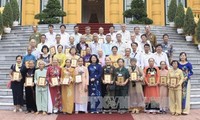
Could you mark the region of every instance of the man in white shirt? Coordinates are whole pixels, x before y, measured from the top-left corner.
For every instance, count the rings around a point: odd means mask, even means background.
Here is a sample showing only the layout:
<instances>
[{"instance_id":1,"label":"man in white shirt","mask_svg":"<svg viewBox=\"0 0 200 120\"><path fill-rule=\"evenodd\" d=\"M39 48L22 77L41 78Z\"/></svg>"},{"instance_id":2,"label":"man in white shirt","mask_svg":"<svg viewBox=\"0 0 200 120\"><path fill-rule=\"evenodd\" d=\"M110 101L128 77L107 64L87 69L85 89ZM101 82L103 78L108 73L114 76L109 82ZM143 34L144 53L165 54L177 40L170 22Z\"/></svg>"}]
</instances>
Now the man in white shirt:
<instances>
[{"instance_id":1,"label":"man in white shirt","mask_svg":"<svg viewBox=\"0 0 200 120\"><path fill-rule=\"evenodd\" d=\"M113 53L112 52L111 50L113 45L111 42L111 35L107 34L106 37L106 41L103 45L103 48L102 48L105 56L108 56Z\"/></svg>"},{"instance_id":2,"label":"man in white shirt","mask_svg":"<svg viewBox=\"0 0 200 120\"><path fill-rule=\"evenodd\" d=\"M142 63L144 66L144 68L148 66L149 66L149 61L148 61L151 57L152 59L154 55L151 51L150 53L150 45L149 44L145 44L144 47L144 53L143 51L142 56L143 60Z\"/></svg>"},{"instance_id":3,"label":"man in white shirt","mask_svg":"<svg viewBox=\"0 0 200 120\"><path fill-rule=\"evenodd\" d=\"M74 27L74 33L71 34L71 36L73 36L75 40L75 44L78 44L80 42L80 38L82 35L83 34L79 33L79 28L76 24Z\"/></svg>"},{"instance_id":4,"label":"man in white shirt","mask_svg":"<svg viewBox=\"0 0 200 120\"><path fill-rule=\"evenodd\" d=\"M120 33L122 36L122 41L126 43L128 43L130 40L130 33L127 29L126 31L126 24L121 24L121 30L116 33Z\"/></svg>"},{"instance_id":5,"label":"man in white shirt","mask_svg":"<svg viewBox=\"0 0 200 120\"><path fill-rule=\"evenodd\" d=\"M71 49L69 48L74 47L76 48L76 45L75 40L73 36L70 36L69 38L69 42L65 48L65 49L67 48Z\"/></svg>"},{"instance_id":6,"label":"man in white shirt","mask_svg":"<svg viewBox=\"0 0 200 120\"><path fill-rule=\"evenodd\" d=\"M123 59L124 59L125 67L128 69L131 64L130 65L131 53L131 49L130 48L126 48L125 51L125 55Z\"/></svg>"},{"instance_id":7,"label":"man in white shirt","mask_svg":"<svg viewBox=\"0 0 200 120\"><path fill-rule=\"evenodd\" d=\"M126 45L122 40L122 35L119 33L117 33L116 38L117 38L117 42L114 43L113 46L117 46L118 48L118 54L120 54L122 56L126 55L125 54L125 49L129 47L127 46Z\"/></svg>"},{"instance_id":8,"label":"man in white shirt","mask_svg":"<svg viewBox=\"0 0 200 120\"><path fill-rule=\"evenodd\" d=\"M49 32L45 33L46 37L46 44L47 42L50 46L55 43L56 39L55 41L56 33L53 31L54 27L52 24L49 24L48 29L49 27Z\"/></svg>"},{"instance_id":9,"label":"man in white shirt","mask_svg":"<svg viewBox=\"0 0 200 120\"><path fill-rule=\"evenodd\" d=\"M102 49L102 44L98 42L98 35L99 34L95 33L93 35L93 42L89 45L91 49L92 53L93 54L98 55L98 50L101 49Z\"/></svg>"},{"instance_id":10,"label":"man in white shirt","mask_svg":"<svg viewBox=\"0 0 200 120\"><path fill-rule=\"evenodd\" d=\"M138 46L139 45L135 42L134 41L131 45L132 49L131 58L136 58L137 60L137 66L141 67L142 69L143 67L144 66L142 60L143 62L142 53L141 52L137 50Z\"/></svg>"},{"instance_id":11,"label":"man in white shirt","mask_svg":"<svg viewBox=\"0 0 200 120\"><path fill-rule=\"evenodd\" d=\"M103 43L101 44L105 43L105 40L104 29L105 28L101 27L99 29L99 36L98 34L99 39L99 43Z\"/></svg>"},{"instance_id":12,"label":"man in white shirt","mask_svg":"<svg viewBox=\"0 0 200 120\"><path fill-rule=\"evenodd\" d=\"M138 49L137 47L138 51L142 52L141 51L141 46L140 42L136 41L136 35L132 33L131 34L131 42L130 40L127 44L128 48L132 49L131 45L134 41L135 42L138 44Z\"/></svg>"},{"instance_id":13,"label":"man in white shirt","mask_svg":"<svg viewBox=\"0 0 200 120\"><path fill-rule=\"evenodd\" d=\"M150 46L150 52L153 52L151 43L148 39L147 41L147 37L146 34L142 34L141 37L142 41L140 43L141 48L141 52L144 52L144 46L145 44L149 44Z\"/></svg>"},{"instance_id":14,"label":"man in white shirt","mask_svg":"<svg viewBox=\"0 0 200 120\"><path fill-rule=\"evenodd\" d=\"M35 55L35 57L37 61L40 57L40 53L41 53L36 47L36 40L35 39L31 39L29 43L29 44L32 49L32 53L31 53L34 57ZM26 56L28 54L26 51Z\"/></svg>"},{"instance_id":15,"label":"man in white shirt","mask_svg":"<svg viewBox=\"0 0 200 120\"><path fill-rule=\"evenodd\" d=\"M61 35L60 34L56 34L56 39L55 37L56 41L54 44L54 45L56 49L56 53L58 53L57 47L59 46L57 45L62 45L64 47L61 43ZM64 52L64 49L63 50Z\"/></svg>"},{"instance_id":16,"label":"man in white shirt","mask_svg":"<svg viewBox=\"0 0 200 120\"><path fill-rule=\"evenodd\" d=\"M42 34L40 38L41 44L40 42L37 46L37 50L41 52L42 47L45 45L48 45L46 46L50 47L45 41L46 39L46 35L44 34Z\"/></svg>"},{"instance_id":17,"label":"man in white shirt","mask_svg":"<svg viewBox=\"0 0 200 120\"><path fill-rule=\"evenodd\" d=\"M135 37L136 41L135 39L136 42L141 42L142 40L141 41L141 36L142 34L140 32L140 28L141 27L138 26L134 27L134 32L136 39Z\"/></svg>"},{"instance_id":18,"label":"man in white shirt","mask_svg":"<svg viewBox=\"0 0 200 120\"><path fill-rule=\"evenodd\" d=\"M111 35L111 42L114 43L117 41L116 38L115 27L113 26L112 25L109 29L110 34L109 32L108 35Z\"/></svg>"},{"instance_id":19,"label":"man in white shirt","mask_svg":"<svg viewBox=\"0 0 200 120\"><path fill-rule=\"evenodd\" d=\"M168 58L166 53L162 52L162 46L163 45L159 44L157 45L156 46L156 52L154 53L155 65L156 66L160 67L160 63L161 61L165 61L167 66L168 66L169 69L169 63Z\"/></svg>"},{"instance_id":20,"label":"man in white shirt","mask_svg":"<svg viewBox=\"0 0 200 120\"><path fill-rule=\"evenodd\" d=\"M68 39L69 41L69 36L70 36L66 31L66 27L63 23L61 26L60 24L60 32L61 38L60 43L62 46L66 46L69 42Z\"/></svg>"}]
</instances>

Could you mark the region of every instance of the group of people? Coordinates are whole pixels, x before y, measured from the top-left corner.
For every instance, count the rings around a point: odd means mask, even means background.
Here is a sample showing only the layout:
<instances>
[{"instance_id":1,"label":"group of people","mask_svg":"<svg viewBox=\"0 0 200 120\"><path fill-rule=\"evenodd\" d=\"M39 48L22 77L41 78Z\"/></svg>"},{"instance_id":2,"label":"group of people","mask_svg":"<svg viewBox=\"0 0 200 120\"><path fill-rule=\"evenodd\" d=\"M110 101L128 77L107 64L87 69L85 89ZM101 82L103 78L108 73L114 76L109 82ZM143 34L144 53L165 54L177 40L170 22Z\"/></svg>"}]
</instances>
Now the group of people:
<instances>
[{"instance_id":1,"label":"group of people","mask_svg":"<svg viewBox=\"0 0 200 120\"><path fill-rule=\"evenodd\" d=\"M53 24L48 26L49 30L46 34L40 34L37 30L37 26L33 26L34 33L30 36L30 42L25 56L16 56L16 64L11 65L10 77L14 103L15 107L14 112L21 111L24 103L23 92L25 87L25 102L27 110L26 113L32 112L36 114L59 113L69 114L82 112L89 113L107 113L112 114L115 110L121 114L131 111L132 114L143 112L155 114L160 113L165 113L169 111L174 115L189 114L190 108L190 78L193 73L191 64L187 60L187 56L185 52L180 53L180 60L173 60L173 46L169 42L169 38L168 34L163 34L163 42L158 45L156 37L151 31L150 26L146 26L144 35L140 33L140 27L135 27L132 33L126 29L126 24L121 24L121 30L115 33L115 26L109 28L110 33L104 35L104 30L101 26L98 33L91 34L91 29L89 26L85 28L85 34L79 34L79 26L74 26L74 33L70 34L66 32L66 25L60 25L60 34L56 34L53 30L54 28ZM41 78L45 78L45 83L41 86ZM17 81L16 78L16 73L20 73ZM32 83L29 83L31 79Z\"/></svg>"}]
</instances>

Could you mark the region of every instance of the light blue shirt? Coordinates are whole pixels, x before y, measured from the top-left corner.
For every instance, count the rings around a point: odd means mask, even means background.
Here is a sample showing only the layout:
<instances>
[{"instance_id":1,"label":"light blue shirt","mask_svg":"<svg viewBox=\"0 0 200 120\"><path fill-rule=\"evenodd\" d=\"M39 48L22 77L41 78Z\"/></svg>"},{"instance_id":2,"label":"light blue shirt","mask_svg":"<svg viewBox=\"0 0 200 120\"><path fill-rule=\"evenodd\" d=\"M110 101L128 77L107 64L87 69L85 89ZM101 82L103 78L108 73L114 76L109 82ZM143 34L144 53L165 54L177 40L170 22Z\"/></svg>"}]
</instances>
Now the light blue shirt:
<instances>
[{"instance_id":1,"label":"light blue shirt","mask_svg":"<svg viewBox=\"0 0 200 120\"><path fill-rule=\"evenodd\" d=\"M111 55L112 54L112 50L111 50L113 46L113 44L111 43L104 43L102 48L104 53L104 55Z\"/></svg>"}]
</instances>

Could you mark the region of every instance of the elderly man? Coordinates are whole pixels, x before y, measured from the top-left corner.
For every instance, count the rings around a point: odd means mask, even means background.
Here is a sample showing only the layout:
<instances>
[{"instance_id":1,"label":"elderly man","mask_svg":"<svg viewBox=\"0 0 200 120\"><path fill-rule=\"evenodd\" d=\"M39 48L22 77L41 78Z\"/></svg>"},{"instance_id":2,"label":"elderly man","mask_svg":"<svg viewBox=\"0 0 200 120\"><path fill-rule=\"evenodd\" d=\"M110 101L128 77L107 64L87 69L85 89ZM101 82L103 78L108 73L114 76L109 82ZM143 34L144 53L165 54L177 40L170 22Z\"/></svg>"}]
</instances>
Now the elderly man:
<instances>
[{"instance_id":1,"label":"elderly man","mask_svg":"<svg viewBox=\"0 0 200 120\"><path fill-rule=\"evenodd\" d=\"M89 46L88 45L85 41L85 39L86 39L84 35L83 34L80 38L80 42L76 45L77 52L80 54L81 54L81 50L87 50L85 49Z\"/></svg>"},{"instance_id":2,"label":"elderly man","mask_svg":"<svg viewBox=\"0 0 200 120\"><path fill-rule=\"evenodd\" d=\"M146 33L145 33L147 37L147 41L148 39L150 41L153 48L153 52L154 51L156 44L157 46L157 41L156 37L151 31L151 29L149 25L148 24L145 28Z\"/></svg>"},{"instance_id":3,"label":"elderly man","mask_svg":"<svg viewBox=\"0 0 200 120\"><path fill-rule=\"evenodd\" d=\"M103 44L104 42L105 44L105 41L104 28L102 27L99 28L99 33L98 38L99 36L99 42Z\"/></svg>"},{"instance_id":4,"label":"elderly man","mask_svg":"<svg viewBox=\"0 0 200 120\"><path fill-rule=\"evenodd\" d=\"M124 58L123 58L125 62L124 61L125 67L126 68L128 69L129 68L131 64L130 65L131 53L131 49L130 48L126 48L125 50L125 54Z\"/></svg>"},{"instance_id":5,"label":"elderly man","mask_svg":"<svg viewBox=\"0 0 200 120\"><path fill-rule=\"evenodd\" d=\"M121 54L119 55L124 56L125 52L124 50L129 46L126 46L125 42L122 41L122 35L119 33L117 33L116 38L117 38L117 42L113 43L113 46L117 46L118 48L118 54Z\"/></svg>"},{"instance_id":6,"label":"elderly man","mask_svg":"<svg viewBox=\"0 0 200 120\"><path fill-rule=\"evenodd\" d=\"M60 24L60 35L61 37L60 44L64 46L67 45L69 38L70 35L66 32L66 27L63 23L61 26Z\"/></svg>"},{"instance_id":7,"label":"elderly man","mask_svg":"<svg viewBox=\"0 0 200 120\"><path fill-rule=\"evenodd\" d=\"M76 45L75 40L73 36L70 36L69 39L69 41L67 45L67 48L75 47L76 49Z\"/></svg>"},{"instance_id":8,"label":"elderly man","mask_svg":"<svg viewBox=\"0 0 200 120\"><path fill-rule=\"evenodd\" d=\"M163 52L165 52L167 55L170 62L171 62L173 55L173 45L169 43L169 38L168 34L164 34L163 37L163 42L161 43Z\"/></svg>"},{"instance_id":9,"label":"elderly man","mask_svg":"<svg viewBox=\"0 0 200 120\"><path fill-rule=\"evenodd\" d=\"M102 49L102 45L103 44L99 43L98 35L99 34L95 33L93 35L93 42L89 45L91 49L92 53L93 54L99 55L98 54L98 50L101 49Z\"/></svg>"},{"instance_id":10,"label":"elderly man","mask_svg":"<svg viewBox=\"0 0 200 120\"><path fill-rule=\"evenodd\" d=\"M41 41L37 46L37 50L41 52L42 47L45 45L48 45L46 46L51 47L45 42L46 38L46 35L44 34L42 34L40 38L40 42Z\"/></svg>"},{"instance_id":11,"label":"elderly man","mask_svg":"<svg viewBox=\"0 0 200 120\"><path fill-rule=\"evenodd\" d=\"M106 37L106 42L103 44L103 48L102 48L105 56L110 56L108 55L112 54L111 47L112 49L113 44L111 42L111 35L107 34Z\"/></svg>"},{"instance_id":12,"label":"elderly man","mask_svg":"<svg viewBox=\"0 0 200 120\"><path fill-rule=\"evenodd\" d=\"M41 34L42 33L38 32L38 26L32 26L33 32L30 36L29 41L32 39L35 39L36 40L36 44L37 46L40 42L40 38Z\"/></svg>"},{"instance_id":13,"label":"elderly man","mask_svg":"<svg viewBox=\"0 0 200 120\"><path fill-rule=\"evenodd\" d=\"M142 60L143 62L142 54L138 49L138 44L135 42L134 41L131 45L132 49L131 58L136 58L137 60L137 66L141 68L143 68L143 65L144 67Z\"/></svg>"},{"instance_id":14,"label":"elderly man","mask_svg":"<svg viewBox=\"0 0 200 120\"><path fill-rule=\"evenodd\" d=\"M117 41L116 38L115 28L116 27L112 26L109 28L109 32L111 32L107 34L111 36L111 42L114 43Z\"/></svg>"},{"instance_id":15,"label":"elderly man","mask_svg":"<svg viewBox=\"0 0 200 120\"><path fill-rule=\"evenodd\" d=\"M36 63L36 59L34 55L32 55L32 47L30 46L28 47L27 48L27 53L23 58L22 62L22 66L26 66L27 69L28 67L27 61L28 62L32 60L35 62L33 63Z\"/></svg>"},{"instance_id":16,"label":"elderly man","mask_svg":"<svg viewBox=\"0 0 200 120\"><path fill-rule=\"evenodd\" d=\"M90 44L92 42L93 38L93 37L91 33L91 27L87 26L86 28L85 26L85 34L84 35L86 39L86 43Z\"/></svg>"},{"instance_id":17,"label":"elderly man","mask_svg":"<svg viewBox=\"0 0 200 120\"><path fill-rule=\"evenodd\" d=\"M128 43L130 40L130 33L127 29L126 31L126 24L121 24L121 30L116 33L120 33L122 36L122 40L124 43Z\"/></svg>"},{"instance_id":18,"label":"elderly man","mask_svg":"<svg viewBox=\"0 0 200 120\"><path fill-rule=\"evenodd\" d=\"M36 41L33 39L31 39L29 43L30 48L31 46L32 52L31 54L35 56L36 60L39 59L40 55L40 51L36 48ZM28 54L28 53L29 52L25 53Z\"/></svg>"},{"instance_id":19,"label":"elderly man","mask_svg":"<svg viewBox=\"0 0 200 120\"><path fill-rule=\"evenodd\" d=\"M136 42L141 42L142 40L141 41L141 36L142 34L140 32L140 28L141 27L138 26L134 27L134 32L136 39L135 37L136 41L135 39Z\"/></svg>"},{"instance_id":20,"label":"elderly man","mask_svg":"<svg viewBox=\"0 0 200 120\"><path fill-rule=\"evenodd\" d=\"M79 33L79 28L76 24L74 27L74 32L70 35L73 36L75 40L75 44L78 44L80 42L80 38L82 35L83 34Z\"/></svg>"}]
</instances>

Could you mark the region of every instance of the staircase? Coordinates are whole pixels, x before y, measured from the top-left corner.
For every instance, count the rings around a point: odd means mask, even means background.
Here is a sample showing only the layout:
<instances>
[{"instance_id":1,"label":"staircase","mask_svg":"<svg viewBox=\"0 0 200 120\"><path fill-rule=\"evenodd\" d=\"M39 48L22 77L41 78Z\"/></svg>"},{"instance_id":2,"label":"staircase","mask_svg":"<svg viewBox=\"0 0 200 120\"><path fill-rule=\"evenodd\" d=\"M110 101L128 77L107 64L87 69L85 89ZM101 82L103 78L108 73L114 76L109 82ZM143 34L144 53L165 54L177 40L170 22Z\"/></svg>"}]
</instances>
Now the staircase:
<instances>
[{"instance_id":1,"label":"staircase","mask_svg":"<svg viewBox=\"0 0 200 120\"><path fill-rule=\"evenodd\" d=\"M91 28L91 33L98 33L98 29L101 27L104 28L104 34L110 33L109 32L109 28L114 25L110 23L79 23L77 24L79 27L79 31L81 34L85 34L85 27L90 26Z\"/></svg>"},{"instance_id":2,"label":"staircase","mask_svg":"<svg viewBox=\"0 0 200 120\"><path fill-rule=\"evenodd\" d=\"M15 64L15 56L18 55L24 55L28 44L29 35L33 32L31 26L23 26L25 27L18 26L20 27L16 27L10 32L12 33L3 35L3 39L0 42L0 109L6 110L10 110L13 109L13 105L12 94L11 90L6 88L6 84L8 81L8 75L11 64ZM170 42L172 42L175 50L174 53L174 59L178 60L179 56L179 53L184 51L186 52L188 56L188 60L193 64L194 71L194 75L192 76L191 83L192 84L191 91L191 107L194 108L200 108L200 52L198 51L196 45L195 47L192 43L184 41L184 36L180 35L177 34L175 29L174 28L158 26L152 26L151 28L153 33L157 36L158 42L159 44L162 40L162 35L165 33L169 34L170 38ZM42 33L44 33L48 31L48 25L39 25L38 28ZM67 32L72 33L74 24L68 24L70 25L66 25L67 29ZM135 25L127 25L127 29L131 31L132 33L133 27L137 26ZM59 25L55 25L54 27L54 31L58 33L59 31ZM144 25L138 25L141 29L141 33L144 33ZM120 25L114 25L116 30L120 30ZM98 31L98 27L96 27L97 29Z\"/></svg>"}]
</instances>

